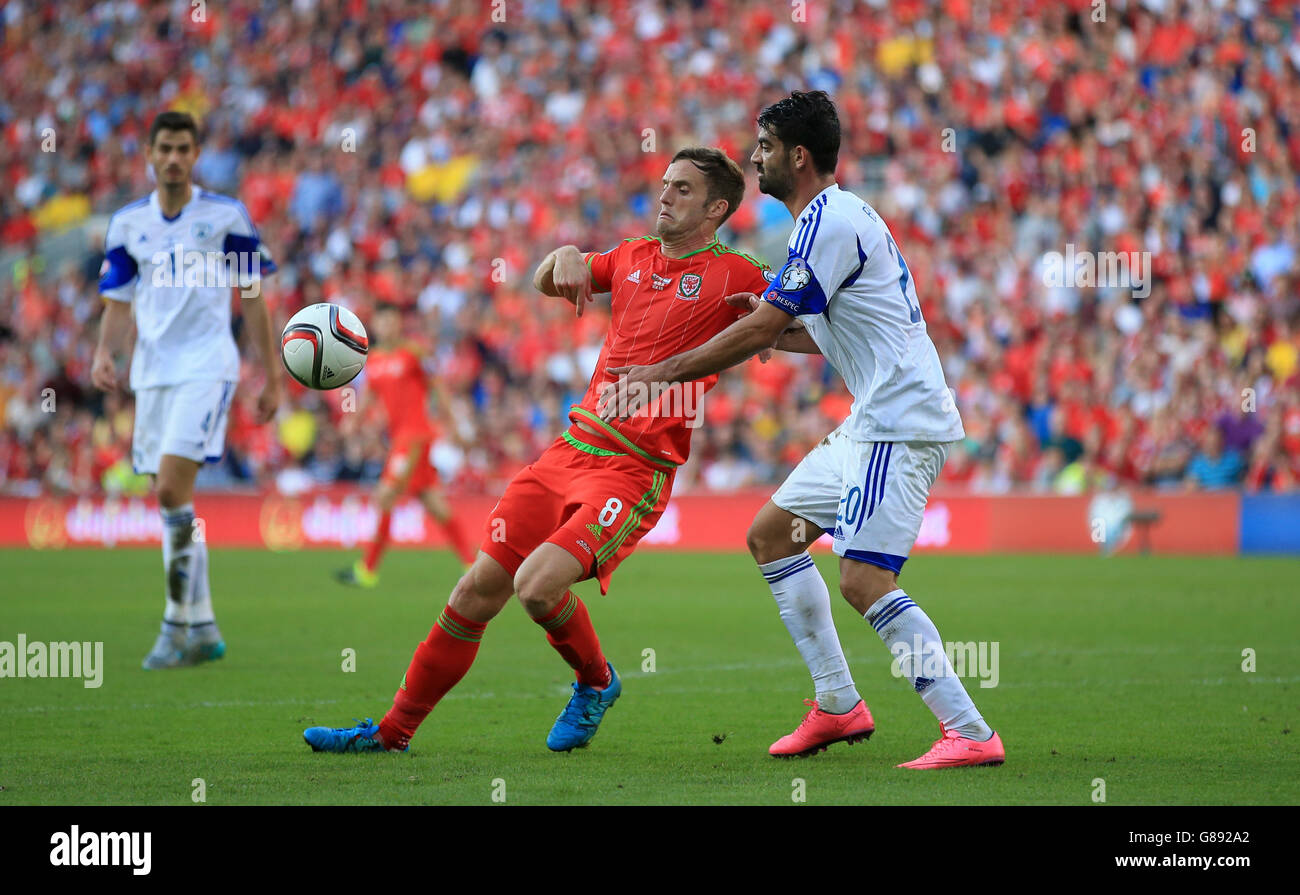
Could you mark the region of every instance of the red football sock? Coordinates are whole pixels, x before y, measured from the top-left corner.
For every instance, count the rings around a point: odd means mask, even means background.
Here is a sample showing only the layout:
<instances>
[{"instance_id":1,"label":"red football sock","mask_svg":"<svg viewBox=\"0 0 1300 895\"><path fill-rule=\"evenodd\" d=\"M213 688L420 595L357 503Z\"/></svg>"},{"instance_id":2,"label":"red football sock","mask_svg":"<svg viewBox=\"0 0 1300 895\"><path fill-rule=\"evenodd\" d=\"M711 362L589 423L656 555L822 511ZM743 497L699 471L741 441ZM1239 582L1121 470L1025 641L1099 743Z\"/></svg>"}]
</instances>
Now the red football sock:
<instances>
[{"instance_id":1,"label":"red football sock","mask_svg":"<svg viewBox=\"0 0 1300 895\"><path fill-rule=\"evenodd\" d=\"M609 669L590 619L587 609L580 599L570 591L566 591L565 596L555 608L543 618L533 620L547 631L547 640L575 671L578 682L601 690L610 683Z\"/></svg>"},{"instance_id":2,"label":"red football sock","mask_svg":"<svg viewBox=\"0 0 1300 895\"><path fill-rule=\"evenodd\" d=\"M383 512L378 521L374 537L368 546L363 562L366 569L371 572L376 570L381 556L386 548L390 536L391 520L391 512Z\"/></svg>"},{"instance_id":3,"label":"red football sock","mask_svg":"<svg viewBox=\"0 0 1300 895\"><path fill-rule=\"evenodd\" d=\"M404 749L418 727L445 694L463 678L474 661L486 623L472 622L447 605L431 630L427 640L418 645L391 707L379 724L379 734L388 749Z\"/></svg>"},{"instance_id":4,"label":"red football sock","mask_svg":"<svg viewBox=\"0 0 1300 895\"><path fill-rule=\"evenodd\" d=\"M450 544L465 565L472 565L477 555L467 541L462 528L458 519L453 514L442 525Z\"/></svg>"}]
</instances>

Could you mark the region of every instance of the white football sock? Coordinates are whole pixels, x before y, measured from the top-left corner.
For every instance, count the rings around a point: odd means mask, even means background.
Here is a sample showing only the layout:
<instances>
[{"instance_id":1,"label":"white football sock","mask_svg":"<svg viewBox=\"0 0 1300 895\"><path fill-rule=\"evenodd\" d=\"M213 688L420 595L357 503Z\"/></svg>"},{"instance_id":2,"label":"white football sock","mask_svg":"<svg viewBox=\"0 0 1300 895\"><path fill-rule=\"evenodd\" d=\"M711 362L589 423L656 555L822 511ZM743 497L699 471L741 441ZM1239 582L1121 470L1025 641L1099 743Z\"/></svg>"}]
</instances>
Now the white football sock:
<instances>
[{"instance_id":1,"label":"white football sock","mask_svg":"<svg viewBox=\"0 0 1300 895\"><path fill-rule=\"evenodd\" d=\"M192 569L195 543L193 537L194 519L192 503L173 508L160 508L163 528L162 535L162 546L166 600L163 620L173 625L184 626L189 622L189 594L192 583Z\"/></svg>"},{"instance_id":2,"label":"white football sock","mask_svg":"<svg viewBox=\"0 0 1300 895\"><path fill-rule=\"evenodd\" d=\"M824 711L839 715L850 711L861 699L853 683L832 618L829 590L807 551L797 555L757 566L768 582L780 611L780 616L811 674L814 683L818 705Z\"/></svg>"},{"instance_id":3,"label":"white football sock","mask_svg":"<svg viewBox=\"0 0 1300 895\"><path fill-rule=\"evenodd\" d=\"M993 732L983 719L951 665L936 627L923 610L912 601L902 589L895 589L872 604L864 616L896 658L899 667L926 704L945 728L956 731L962 736L979 742L989 739Z\"/></svg>"},{"instance_id":4,"label":"white football sock","mask_svg":"<svg viewBox=\"0 0 1300 895\"><path fill-rule=\"evenodd\" d=\"M192 586L189 593L189 622L191 629L204 625L214 624L215 620L211 599L208 565L208 553L205 540L201 537L195 541L192 568Z\"/></svg>"}]
</instances>

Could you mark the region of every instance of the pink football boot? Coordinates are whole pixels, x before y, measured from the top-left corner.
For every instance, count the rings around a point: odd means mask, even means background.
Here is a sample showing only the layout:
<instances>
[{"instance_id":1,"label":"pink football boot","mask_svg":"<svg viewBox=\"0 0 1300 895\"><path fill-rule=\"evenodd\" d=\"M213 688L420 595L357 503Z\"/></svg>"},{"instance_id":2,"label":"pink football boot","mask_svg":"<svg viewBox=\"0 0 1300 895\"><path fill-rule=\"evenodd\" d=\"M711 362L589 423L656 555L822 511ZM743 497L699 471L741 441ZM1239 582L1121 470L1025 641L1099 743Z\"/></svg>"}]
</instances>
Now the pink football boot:
<instances>
[{"instance_id":1,"label":"pink football boot","mask_svg":"<svg viewBox=\"0 0 1300 895\"><path fill-rule=\"evenodd\" d=\"M815 700L805 698L804 703L811 708L795 731L773 743L769 750L770 754L777 757L807 757L826 750L829 745L840 742L855 743L868 739L874 731L874 721L864 701L860 701L849 712L842 714L833 714L822 711Z\"/></svg>"},{"instance_id":2,"label":"pink football boot","mask_svg":"<svg viewBox=\"0 0 1300 895\"><path fill-rule=\"evenodd\" d=\"M1004 764L1005 752L1000 736L995 732L989 740L981 742L960 736L956 731L948 730L941 724L941 738L935 742L927 753L912 761L896 766L901 768L928 769L987 765L994 766Z\"/></svg>"}]
</instances>

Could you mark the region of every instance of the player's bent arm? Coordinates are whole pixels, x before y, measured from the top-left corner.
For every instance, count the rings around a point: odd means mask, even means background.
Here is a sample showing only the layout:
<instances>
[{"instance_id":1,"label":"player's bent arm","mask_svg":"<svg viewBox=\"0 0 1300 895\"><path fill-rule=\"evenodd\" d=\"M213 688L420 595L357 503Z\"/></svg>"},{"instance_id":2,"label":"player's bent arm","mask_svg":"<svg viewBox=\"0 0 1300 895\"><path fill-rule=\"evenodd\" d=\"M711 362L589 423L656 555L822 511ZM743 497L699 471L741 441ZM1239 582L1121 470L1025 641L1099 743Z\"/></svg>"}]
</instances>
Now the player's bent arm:
<instances>
[{"instance_id":1,"label":"player's bent arm","mask_svg":"<svg viewBox=\"0 0 1300 895\"><path fill-rule=\"evenodd\" d=\"M790 324L790 315L765 300L751 313L743 317L702 345L667 359L654 366L655 375L651 378L668 382L694 380L720 372L751 357L761 350L773 347Z\"/></svg>"},{"instance_id":2,"label":"player's bent arm","mask_svg":"<svg viewBox=\"0 0 1300 895\"><path fill-rule=\"evenodd\" d=\"M533 279L533 284L536 289L546 295L554 297L569 297L555 281L556 267L563 261L569 265L577 264L586 269L581 252L573 245L567 245L556 249L549 253L539 265Z\"/></svg>"},{"instance_id":3,"label":"player's bent arm","mask_svg":"<svg viewBox=\"0 0 1300 895\"><path fill-rule=\"evenodd\" d=\"M820 349L806 329L801 324L796 324L787 328L778 339L774 347L784 352L811 354L821 354Z\"/></svg>"},{"instance_id":4,"label":"player's bent arm","mask_svg":"<svg viewBox=\"0 0 1300 895\"><path fill-rule=\"evenodd\" d=\"M548 296L558 297L559 293L555 288L553 280L553 273L558 249L547 254L536 270L533 279L533 285L536 290Z\"/></svg>"}]
</instances>

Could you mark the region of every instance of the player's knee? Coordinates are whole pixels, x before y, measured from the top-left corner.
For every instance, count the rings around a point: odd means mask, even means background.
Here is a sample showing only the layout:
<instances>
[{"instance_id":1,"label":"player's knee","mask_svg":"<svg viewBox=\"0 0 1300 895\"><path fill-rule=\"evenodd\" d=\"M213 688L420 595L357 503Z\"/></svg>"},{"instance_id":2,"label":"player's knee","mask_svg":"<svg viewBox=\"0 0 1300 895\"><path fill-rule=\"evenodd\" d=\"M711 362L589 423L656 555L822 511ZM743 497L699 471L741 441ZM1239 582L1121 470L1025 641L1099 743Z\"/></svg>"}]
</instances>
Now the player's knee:
<instances>
[{"instance_id":1,"label":"player's knee","mask_svg":"<svg viewBox=\"0 0 1300 895\"><path fill-rule=\"evenodd\" d=\"M757 563L762 564L778 560L793 555L791 541L783 530L775 530L760 517L753 522L747 532L746 541L749 551Z\"/></svg>"},{"instance_id":2,"label":"player's knee","mask_svg":"<svg viewBox=\"0 0 1300 895\"><path fill-rule=\"evenodd\" d=\"M157 490L158 501L161 507L169 509L181 506L189 501L190 496L185 493L185 489L173 483L160 480Z\"/></svg>"},{"instance_id":3,"label":"player's knee","mask_svg":"<svg viewBox=\"0 0 1300 895\"><path fill-rule=\"evenodd\" d=\"M515 592L521 604L530 616L537 617L546 613L550 609L549 588L545 587L537 575L524 572L516 576L514 583Z\"/></svg>"},{"instance_id":4,"label":"player's knee","mask_svg":"<svg viewBox=\"0 0 1300 895\"><path fill-rule=\"evenodd\" d=\"M580 561L566 550L553 543L545 543L526 558L515 574L513 581L514 590L525 610L533 618L540 618L550 612L563 598L568 588L583 577L584 569Z\"/></svg>"},{"instance_id":5,"label":"player's knee","mask_svg":"<svg viewBox=\"0 0 1300 895\"><path fill-rule=\"evenodd\" d=\"M512 581L508 573L497 564L477 561L460 579L453 589L449 602L452 608L474 621L486 621L495 616L509 599L512 592Z\"/></svg>"},{"instance_id":6,"label":"player's knee","mask_svg":"<svg viewBox=\"0 0 1300 895\"><path fill-rule=\"evenodd\" d=\"M477 594L494 597L503 595L506 600L513 592L513 576L500 563L481 552L467 573Z\"/></svg>"},{"instance_id":7,"label":"player's knee","mask_svg":"<svg viewBox=\"0 0 1300 895\"><path fill-rule=\"evenodd\" d=\"M550 612L563 596L567 587L558 586L552 576L545 574L545 570L521 568L514 580L514 590L521 604L530 617L539 618Z\"/></svg>"},{"instance_id":8,"label":"player's knee","mask_svg":"<svg viewBox=\"0 0 1300 895\"><path fill-rule=\"evenodd\" d=\"M888 569L866 563L862 563L854 567L854 573L850 575L841 575L840 586L841 594L850 605L860 613L864 613L878 600L898 587L896 574Z\"/></svg>"}]
</instances>

